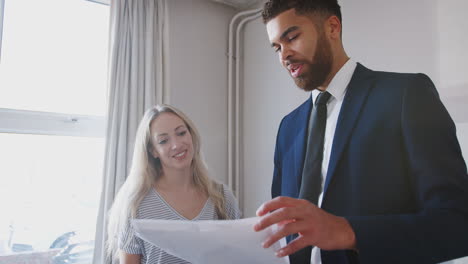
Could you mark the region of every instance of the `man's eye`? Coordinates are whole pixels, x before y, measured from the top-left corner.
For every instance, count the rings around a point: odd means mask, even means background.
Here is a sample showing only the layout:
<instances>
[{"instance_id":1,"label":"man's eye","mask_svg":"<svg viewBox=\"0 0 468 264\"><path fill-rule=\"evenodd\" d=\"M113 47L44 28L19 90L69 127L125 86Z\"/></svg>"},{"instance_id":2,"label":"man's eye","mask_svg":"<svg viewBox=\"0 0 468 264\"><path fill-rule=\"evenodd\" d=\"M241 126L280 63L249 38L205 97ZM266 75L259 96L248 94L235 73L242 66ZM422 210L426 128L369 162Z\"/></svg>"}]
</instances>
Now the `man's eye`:
<instances>
[{"instance_id":1,"label":"man's eye","mask_svg":"<svg viewBox=\"0 0 468 264\"><path fill-rule=\"evenodd\" d=\"M282 49L278 46L276 47L274 47L274 52L278 52Z\"/></svg>"},{"instance_id":2,"label":"man's eye","mask_svg":"<svg viewBox=\"0 0 468 264\"><path fill-rule=\"evenodd\" d=\"M298 37L298 35L295 35L289 38L288 39L289 43L290 42Z\"/></svg>"}]
</instances>

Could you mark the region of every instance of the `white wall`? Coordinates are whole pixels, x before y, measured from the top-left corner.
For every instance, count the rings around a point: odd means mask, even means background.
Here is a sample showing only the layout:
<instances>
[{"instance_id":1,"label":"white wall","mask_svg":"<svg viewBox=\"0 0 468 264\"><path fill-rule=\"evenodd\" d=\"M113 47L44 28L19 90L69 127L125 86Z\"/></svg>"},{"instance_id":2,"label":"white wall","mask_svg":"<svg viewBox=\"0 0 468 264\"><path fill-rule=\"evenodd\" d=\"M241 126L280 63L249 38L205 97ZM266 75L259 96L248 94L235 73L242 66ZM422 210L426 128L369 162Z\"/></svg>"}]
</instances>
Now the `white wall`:
<instances>
[{"instance_id":1,"label":"white wall","mask_svg":"<svg viewBox=\"0 0 468 264\"><path fill-rule=\"evenodd\" d=\"M468 36L467 32L468 24L468 20L464 11L468 9L468 1L464 0L437 0L437 31L439 35L438 41L439 45L438 69L440 76L440 84L439 88L441 96L452 116L457 123L468 123L468 109L467 105L468 99L468 68L467 64L468 58L468 53L465 48L468 47Z\"/></svg>"},{"instance_id":2,"label":"white wall","mask_svg":"<svg viewBox=\"0 0 468 264\"><path fill-rule=\"evenodd\" d=\"M168 87L170 87L170 103L179 108L193 120L200 132L202 140L202 149L213 177L227 183L227 53L228 26L231 18L235 13L234 9L224 5L206 0L169 0L168 4L169 24L169 59Z\"/></svg>"},{"instance_id":3,"label":"white wall","mask_svg":"<svg viewBox=\"0 0 468 264\"><path fill-rule=\"evenodd\" d=\"M435 51L437 50L436 18L436 9L435 0L415 0L411 1L401 0L383 1L361 0L346 1L341 0L343 19L343 42L348 55L371 69L401 72L420 72L428 74L434 81L438 80L436 63L437 59Z\"/></svg>"},{"instance_id":4,"label":"white wall","mask_svg":"<svg viewBox=\"0 0 468 264\"><path fill-rule=\"evenodd\" d=\"M439 52L439 60L438 69L441 79L440 83L447 92L447 96L457 96L460 92L468 96L468 89L458 89L462 87L468 88L468 77L467 70L468 52L465 51L468 46L468 36L467 32L468 24L468 20L465 12L468 8L468 1L464 0L437 0L437 25Z\"/></svg>"}]
</instances>

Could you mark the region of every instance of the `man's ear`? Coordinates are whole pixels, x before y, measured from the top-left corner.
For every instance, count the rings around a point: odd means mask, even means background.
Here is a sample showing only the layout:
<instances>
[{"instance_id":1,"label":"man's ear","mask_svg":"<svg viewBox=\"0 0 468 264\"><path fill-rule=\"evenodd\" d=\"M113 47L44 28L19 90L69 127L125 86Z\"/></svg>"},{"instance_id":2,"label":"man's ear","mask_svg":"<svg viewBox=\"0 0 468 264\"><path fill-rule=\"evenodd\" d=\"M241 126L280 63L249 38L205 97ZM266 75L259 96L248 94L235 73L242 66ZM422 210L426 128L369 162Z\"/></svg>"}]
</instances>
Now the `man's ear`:
<instances>
[{"instance_id":1,"label":"man's ear","mask_svg":"<svg viewBox=\"0 0 468 264\"><path fill-rule=\"evenodd\" d=\"M338 17L334 15L332 15L326 20L325 25L325 29L330 38L335 39L340 39L341 37L342 26L340 21Z\"/></svg>"}]
</instances>

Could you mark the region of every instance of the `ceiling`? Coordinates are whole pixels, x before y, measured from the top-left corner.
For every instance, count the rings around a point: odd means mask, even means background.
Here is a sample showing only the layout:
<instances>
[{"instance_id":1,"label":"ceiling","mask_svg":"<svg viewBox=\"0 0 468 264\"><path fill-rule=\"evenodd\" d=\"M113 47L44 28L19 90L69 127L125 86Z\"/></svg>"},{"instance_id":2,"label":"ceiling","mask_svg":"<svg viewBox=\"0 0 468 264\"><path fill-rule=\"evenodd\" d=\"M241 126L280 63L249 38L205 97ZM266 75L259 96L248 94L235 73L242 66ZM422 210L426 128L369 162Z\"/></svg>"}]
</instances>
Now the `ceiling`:
<instances>
[{"instance_id":1,"label":"ceiling","mask_svg":"<svg viewBox=\"0 0 468 264\"><path fill-rule=\"evenodd\" d=\"M237 9L242 10L254 8L259 8L261 3L265 2L265 0L210 0L212 1L222 3L233 7ZM86 0L89 1L108 5L110 4L110 0Z\"/></svg>"},{"instance_id":2,"label":"ceiling","mask_svg":"<svg viewBox=\"0 0 468 264\"><path fill-rule=\"evenodd\" d=\"M260 3L262 3L265 1L263 0L213 0L211 1L222 3L236 8L242 10L252 8L256 8L260 7Z\"/></svg>"}]
</instances>

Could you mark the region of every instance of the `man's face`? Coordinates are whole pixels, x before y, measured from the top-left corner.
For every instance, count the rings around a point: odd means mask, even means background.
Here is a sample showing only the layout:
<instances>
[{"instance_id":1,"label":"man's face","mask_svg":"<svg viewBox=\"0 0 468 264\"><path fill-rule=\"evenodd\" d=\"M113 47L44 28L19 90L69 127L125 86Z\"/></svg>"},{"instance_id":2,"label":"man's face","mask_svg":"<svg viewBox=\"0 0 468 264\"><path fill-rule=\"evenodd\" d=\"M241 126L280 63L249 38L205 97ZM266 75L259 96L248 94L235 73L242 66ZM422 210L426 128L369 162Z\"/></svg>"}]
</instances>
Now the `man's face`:
<instances>
[{"instance_id":1,"label":"man's face","mask_svg":"<svg viewBox=\"0 0 468 264\"><path fill-rule=\"evenodd\" d=\"M275 51L279 56L280 62L289 72L298 87L306 91L310 91L316 89L324 84L332 69L333 57L330 44L321 28L317 32L317 26L309 16L297 15L294 9L290 9L280 14L268 22L266 26L270 42Z\"/></svg>"}]
</instances>

